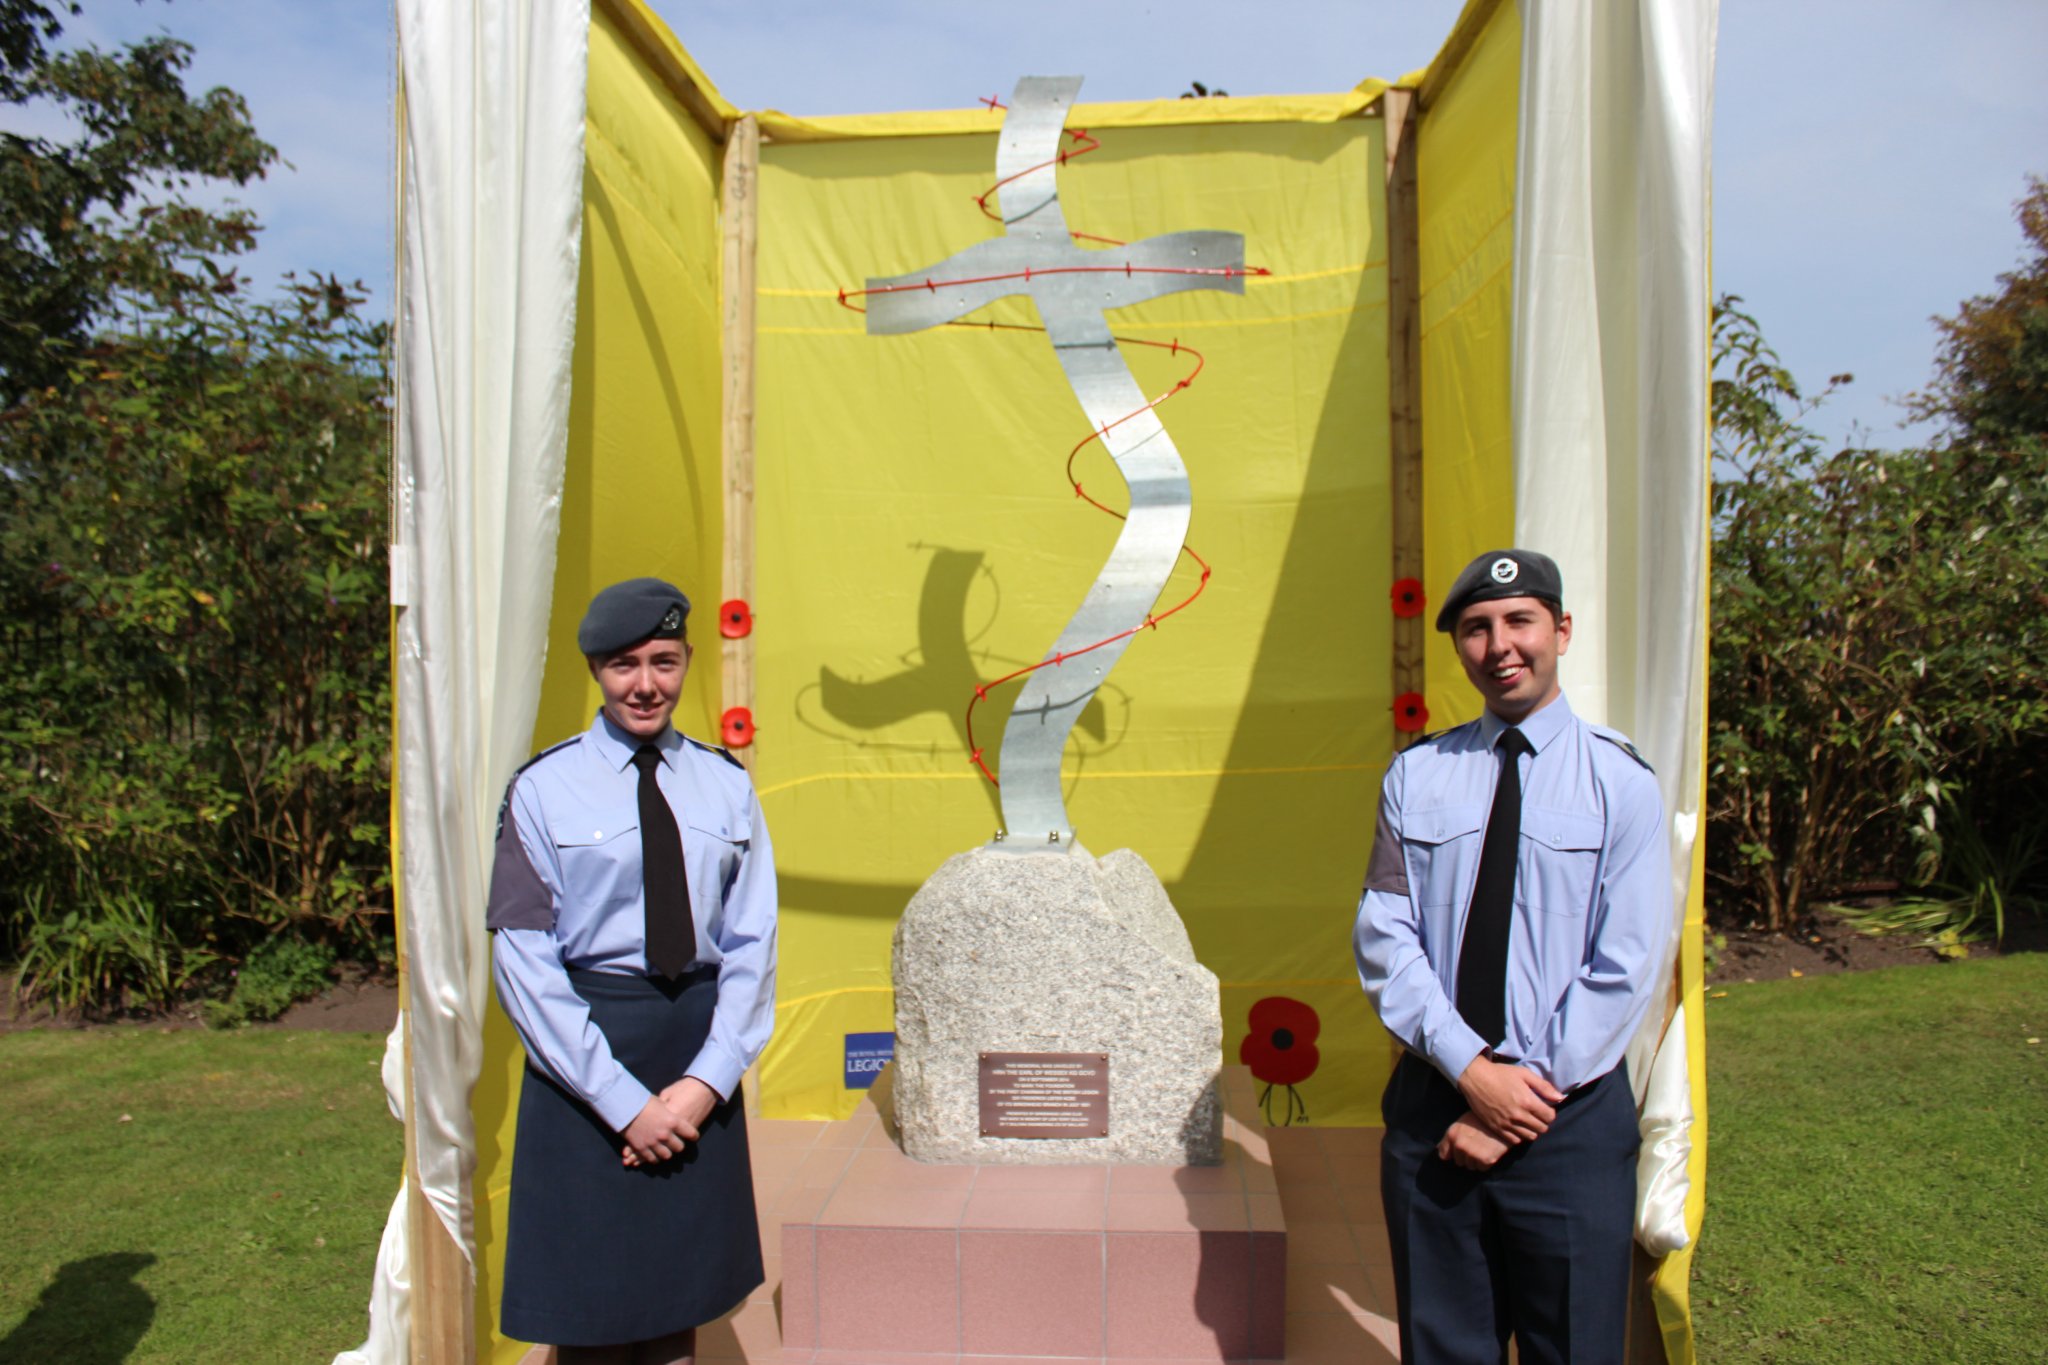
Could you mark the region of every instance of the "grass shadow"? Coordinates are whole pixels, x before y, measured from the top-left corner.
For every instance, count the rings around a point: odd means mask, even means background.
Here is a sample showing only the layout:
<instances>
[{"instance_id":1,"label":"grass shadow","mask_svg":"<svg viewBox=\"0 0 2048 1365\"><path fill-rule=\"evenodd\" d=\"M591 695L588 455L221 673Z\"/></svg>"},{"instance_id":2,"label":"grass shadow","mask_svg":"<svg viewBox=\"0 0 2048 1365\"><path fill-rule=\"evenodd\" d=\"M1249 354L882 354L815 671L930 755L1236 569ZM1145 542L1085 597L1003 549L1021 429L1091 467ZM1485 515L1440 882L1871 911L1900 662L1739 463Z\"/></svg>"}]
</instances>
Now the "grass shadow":
<instances>
[{"instance_id":1,"label":"grass shadow","mask_svg":"<svg viewBox=\"0 0 2048 1365\"><path fill-rule=\"evenodd\" d=\"M61 1265L28 1314L0 1343L0 1365L38 1365L61 1360L73 1365L118 1365L127 1359L155 1320L156 1299L134 1279L158 1259L150 1253L122 1252L82 1258Z\"/></svg>"}]
</instances>

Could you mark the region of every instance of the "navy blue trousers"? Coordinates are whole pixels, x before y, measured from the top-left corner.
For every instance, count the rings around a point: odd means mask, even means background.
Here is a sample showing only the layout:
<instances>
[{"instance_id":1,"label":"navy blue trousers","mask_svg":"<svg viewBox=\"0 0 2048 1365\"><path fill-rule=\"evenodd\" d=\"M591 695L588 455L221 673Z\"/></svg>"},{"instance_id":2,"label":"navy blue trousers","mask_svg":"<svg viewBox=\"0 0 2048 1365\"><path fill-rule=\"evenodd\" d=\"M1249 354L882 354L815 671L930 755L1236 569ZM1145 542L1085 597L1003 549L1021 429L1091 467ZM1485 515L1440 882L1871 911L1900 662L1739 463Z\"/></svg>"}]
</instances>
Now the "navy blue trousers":
<instances>
[{"instance_id":1,"label":"navy blue trousers","mask_svg":"<svg viewBox=\"0 0 2048 1365\"><path fill-rule=\"evenodd\" d=\"M1618 1365L1624 1358L1639 1128L1625 1065L1572 1093L1543 1137L1514 1148L1487 1172L1472 1172L1436 1158L1435 1148L1450 1125L1470 1107L1456 1087L1424 1060L1410 1053L1399 1063L1383 1097L1382 1196L1395 1275L1403 1365L1493 1365L1505 1361L1511 1332L1521 1365Z\"/></svg>"}]
</instances>

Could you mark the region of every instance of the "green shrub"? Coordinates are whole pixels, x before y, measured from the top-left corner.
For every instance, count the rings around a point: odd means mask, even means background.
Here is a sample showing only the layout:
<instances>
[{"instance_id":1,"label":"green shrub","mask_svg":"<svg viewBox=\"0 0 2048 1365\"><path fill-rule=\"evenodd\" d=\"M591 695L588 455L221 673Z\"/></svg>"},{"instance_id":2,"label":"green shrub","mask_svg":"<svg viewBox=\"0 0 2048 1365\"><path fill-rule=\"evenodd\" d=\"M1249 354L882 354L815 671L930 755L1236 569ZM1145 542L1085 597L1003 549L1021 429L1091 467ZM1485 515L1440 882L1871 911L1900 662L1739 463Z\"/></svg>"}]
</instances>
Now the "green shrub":
<instances>
[{"instance_id":1,"label":"green shrub","mask_svg":"<svg viewBox=\"0 0 2048 1365\"><path fill-rule=\"evenodd\" d=\"M19 970L24 998L65 1010L103 1011L127 1005L163 1008L182 995L191 979L214 961L210 951L183 946L166 920L148 901L122 891L94 899L87 907L56 911L45 888L30 887L22 900Z\"/></svg>"},{"instance_id":2,"label":"green shrub","mask_svg":"<svg viewBox=\"0 0 2048 1365\"><path fill-rule=\"evenodd\" d=\"M1943 873L1925 895L1889 900L1878 904L1828 907L1866 934L1908 934L1946 958L1968 957L1968 944L2004 941L2009 911L2038 913L2043 903L2038 888L2048 861L2043 855L2039 806L2020 800L2018 817L2005 819L2003 836L1989 835L1970 811L1953 802L1945 803L1943 825L1946 830Z\"/></svg>"},{"instance_id":3,"label":"green shrub","mask_svg":"<svg viewBox=\"0 0 2048 1365\"><path fill-rule=\"evenodd\" d=\"M181 83L191 49L164 37L114 53L54 47L69 6L0 5L0 108L24 108L35 134L9 135L0 168L0 665L0 955L20 954L24 988L85 1007L189 991L208 962L236 960L273 938L304 940L368 960L388 936L388 328L362 317L363 287L314 276L258 301L231 263L256 240L247 210L204 207L183 196L185 186L248 182L276 160L231 90L189 96Z\"/></svg>"},{"instance_id":4,"label":"green shrub","mask_svg":"<svg viewBox=\"0 0 2048 1365\"><path fill-rule=\"evenodd\" d=\"M335 952L326 945L279 938L260 945L238 971L232 993L226 1000L207 1000L204 1011L209 1025L220 1028L275 1019L297 1002L320 994L331 983Z\"/></svg>"},{"instance_id":5,"label":"green shrub","mask_svg":"<svg viewBox=\"0 0 2048 1365\"><path fill-rule=\"evenodd\" d=\"M1981 812L2000 804L2006 783L2038 781L2048 754L2048 632L2040 586L2048 581L2048 459L2041 445L1825 453L1798 420L1808 409L1753 320L1724 297L1716 317L1713 626L1710 687L1708 871L1721 888L1715 903L1779 929L1849 883L1882 880L1925 887L1949 872L1978 885L1959 865L1968 822L1951 818L1959 804Z\"/></svg>"},{"instance_id":6,"label":"green shrub","mask_svg":"<svg viewBox=\"0 0 2048 1365\"><path fill-rule=\"evenodd\" d=\"M384 332L355 318L360 295L324 284L292 286L282 301L252 305L226 294L179 317L145 315L74 368L69 388L35 393L0 415L0 459L14 476L0 483L0 885L0 914L33 893L95 921L114 918L122 897L158 905L178 941L232 959L276 935L316 940L367 959L387 927L389 690Z\"/></svg>"}]
</instances>

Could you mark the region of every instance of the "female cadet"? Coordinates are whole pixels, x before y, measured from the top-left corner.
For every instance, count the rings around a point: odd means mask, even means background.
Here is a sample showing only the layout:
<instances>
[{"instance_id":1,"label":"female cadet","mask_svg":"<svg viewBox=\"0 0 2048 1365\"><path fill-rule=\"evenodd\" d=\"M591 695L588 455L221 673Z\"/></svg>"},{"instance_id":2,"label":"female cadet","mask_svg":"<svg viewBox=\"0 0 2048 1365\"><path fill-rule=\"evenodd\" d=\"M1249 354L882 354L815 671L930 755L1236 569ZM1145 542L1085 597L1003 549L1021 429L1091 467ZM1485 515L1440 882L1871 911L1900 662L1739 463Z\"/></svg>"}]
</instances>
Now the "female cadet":
<instances>
[{"instance_id":1,"label":"female cadet","mask_svg":"<svg viewBox=\"0 0 2048 1365\"><path fill-rule=\"evenodd\" d=\"M764 1280L739 1083L772 1031L777 891L769 838L748 775L727 753L679 735L669 724L693 653L684 634L689 600L671 584L647 577L614 584L595 595L577 635L604 702L588 730L541 753L515 775L501 808L488 914L498 995L526 1050L511 1186L500 1326L509 1338L558 1345L561 1365L667 1365L694 1360L695 1328L735 1307Z\"/></svg>"}]
</instances>

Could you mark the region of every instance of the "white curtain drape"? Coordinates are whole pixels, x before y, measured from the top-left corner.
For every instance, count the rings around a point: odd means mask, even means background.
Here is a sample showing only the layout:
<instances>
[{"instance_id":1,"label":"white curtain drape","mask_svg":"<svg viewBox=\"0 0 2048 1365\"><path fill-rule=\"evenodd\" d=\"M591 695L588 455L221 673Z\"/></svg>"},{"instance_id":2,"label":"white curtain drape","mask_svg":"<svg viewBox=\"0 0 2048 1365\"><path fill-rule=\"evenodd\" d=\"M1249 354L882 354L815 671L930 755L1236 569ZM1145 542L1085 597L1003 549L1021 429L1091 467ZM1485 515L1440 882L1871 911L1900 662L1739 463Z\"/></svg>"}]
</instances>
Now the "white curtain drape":
<instances>
[{"instance_id":1,"label":"white curtain drape","mask_svg":"<svg viewBox=\"0 0 2048 1365\"><path fill-rule=\"evenodd\" d=\"M476 1158L469 1099L480 1065L482 1014L489 977L483 909L498 798L531 744L546 648L567 430L580 239L589 0L396 0L401 83L401 218L392 587L397 707L395 777L413 1108L420 1192L460 1247L473 1250L467 1179ZM400 1362L408 1357L405 1198L398 1199L379 1254L369 1342L338 1362Z\"/></svg>"},{"instance_id":2,"label":"white curtain drape","mask_svg":"<svg viewBox=\"0 0 2048 1365\"><path fill-rule=\"evenodd\" d=\"M1576 629L1564 671L1575 711L1628 733L1656 770L1669 818L1675 906L1682 917L1697 836L1705 697L1709 399L1709 166L1717 0L1524 0L1514 264L1513 433L1517 543L1552 553L1560 565ZM1684 1202L1691 1108L1683 1015L1665 1033L1662 993L1629 1057L1645 1116L1638 1238L1658 1254L1686 1245Z\"/></svg>"}]
</instances>

